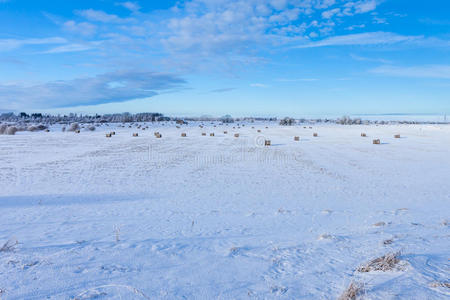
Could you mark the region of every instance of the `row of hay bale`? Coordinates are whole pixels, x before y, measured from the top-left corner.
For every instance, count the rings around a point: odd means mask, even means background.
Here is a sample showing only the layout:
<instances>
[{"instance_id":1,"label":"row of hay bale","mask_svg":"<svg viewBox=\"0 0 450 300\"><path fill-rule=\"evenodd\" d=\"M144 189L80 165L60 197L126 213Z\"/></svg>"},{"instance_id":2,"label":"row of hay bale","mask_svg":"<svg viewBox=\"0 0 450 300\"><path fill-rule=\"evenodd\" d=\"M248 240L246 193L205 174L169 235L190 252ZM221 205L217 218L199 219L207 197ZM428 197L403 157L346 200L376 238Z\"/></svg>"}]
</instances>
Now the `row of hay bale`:
<instances>
[{"instance_id":1,"label":"row of hay bale","mask_svg":"<svg viewBox=\"0 0 450 300\"><path fill-rule=\"evenodd\" d=\"M381 140L379 139L373 139L373 144L381 144ZM400 134L396 134L395 133L394 138L400 138L401 136ZM367 137L367 134L365 133L361 133L361 137Z\"/></svg>"},{"instance_id":2,"label":"row of hay bale","mask_svg":"<svg viewBox=\"0 0 450 300\"><path fill-rule=\"evenodd\" d=\"M50 131L47 126L42 124L36 125L31 125L27 127L13 124L1 124L0 127L0 134L5 135L14 135L17 133L15 132L26 131L34 132L37 131L44 131L48 132Z\"/></svg>"}]
</instances>

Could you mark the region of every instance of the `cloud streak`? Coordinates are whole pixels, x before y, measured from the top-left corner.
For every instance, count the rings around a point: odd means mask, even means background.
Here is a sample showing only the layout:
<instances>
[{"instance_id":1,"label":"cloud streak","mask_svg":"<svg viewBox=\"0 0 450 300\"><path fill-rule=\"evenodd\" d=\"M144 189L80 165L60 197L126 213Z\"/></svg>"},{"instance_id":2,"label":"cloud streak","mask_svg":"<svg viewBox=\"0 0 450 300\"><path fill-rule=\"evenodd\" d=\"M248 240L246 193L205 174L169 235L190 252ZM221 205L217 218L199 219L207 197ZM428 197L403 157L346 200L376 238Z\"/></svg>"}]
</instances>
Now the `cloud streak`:
<instances>
[{"instance_id":1,"label":"cloud streak","mask_svg":"<svg viewBox=\"0 0 450 300\"><path fill-rule=\"evenodd\" d=\"M406 67L392 66L388 66L384 65L370 70L371 73L389 76L401 77L414 78L421 78L444 79L450 79L450 65L436 65L414 66Z\"/></svg>"},{"instance_id":2,"label":"cloud streak","mask_svg":"<svg viewBox=\"0 0 450 300\"><path fill-rule=\"evenodd\" d=\"M66 107L82 105L92 105L106 103L127 101L134 99L152 97L163 91L167 91L182 87L187 81L177 76L170 74L150 72L120 71L102 74L92 77L82 78L70 80L49 82L37 85L28 86L18 85L0 85L0 108L4 109L43 108L49 108Z\"/></svg>"},{"instance_id":3,"label":"cloud streak","mask_svg":"<svg viewBox=\"0 0 450 300\"><path fill-rule=\"evenodd\" d=\"M369 32L367 33L351 34L347 35L335 36L318 41L312 42L306 44L294 46L293 48L311 48L333 46L365 45L385 45L401 43L417 41L423 39L423 36L408 36L400 35L395 33L387 32Z\"/></svg>"}]
</instances>

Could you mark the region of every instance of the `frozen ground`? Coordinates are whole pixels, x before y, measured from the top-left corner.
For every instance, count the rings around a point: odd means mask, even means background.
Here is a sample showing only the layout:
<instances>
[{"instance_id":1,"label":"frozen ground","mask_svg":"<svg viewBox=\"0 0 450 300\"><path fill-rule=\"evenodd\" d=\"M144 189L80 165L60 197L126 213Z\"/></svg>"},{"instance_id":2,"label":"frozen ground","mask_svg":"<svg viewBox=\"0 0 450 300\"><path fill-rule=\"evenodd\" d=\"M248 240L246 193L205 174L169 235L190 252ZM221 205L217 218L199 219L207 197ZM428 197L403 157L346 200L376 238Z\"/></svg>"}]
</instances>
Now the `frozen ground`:
<instances>
[{"instance_id":1,"label":"frozen ground","mask_svg":"<svg viewBox=\"0 0 450 300\"><path fill-rule=\"evenodd\" d=\"M0 252L0 299L336 299L352 281L365 283L366 299L449 299L450 289L437 283L449 282L450 266L450 182L450 126L417 125L355 126L322 125L286 127L258 123L239 128L207 124L203 130L193 123L178 129L172 124L142 130L104 126L93 132L61 132L58 127L49 132L21 132L14 136L0 136L0 248L8 239L19 244ZM355 270L367 261L394 251L401 251L401 262L395 270L360 273ZM260 145L264 139L270 139L273 146L265 147ZM111 129L117 132L111 139L104 136ZM372 145L373 138L381 138L382 145ZM153 136L154 130L162 133L162 140ZM403 135L399 140L392 137L397 133ZM188 137L180 138L180 132L186 132ZM139 137L132 137L132 132L139 132ZM241 133L239 138L232 137L235 132ZM292 140L298 134L300 142Z\"/></svg>"}]
</instances>

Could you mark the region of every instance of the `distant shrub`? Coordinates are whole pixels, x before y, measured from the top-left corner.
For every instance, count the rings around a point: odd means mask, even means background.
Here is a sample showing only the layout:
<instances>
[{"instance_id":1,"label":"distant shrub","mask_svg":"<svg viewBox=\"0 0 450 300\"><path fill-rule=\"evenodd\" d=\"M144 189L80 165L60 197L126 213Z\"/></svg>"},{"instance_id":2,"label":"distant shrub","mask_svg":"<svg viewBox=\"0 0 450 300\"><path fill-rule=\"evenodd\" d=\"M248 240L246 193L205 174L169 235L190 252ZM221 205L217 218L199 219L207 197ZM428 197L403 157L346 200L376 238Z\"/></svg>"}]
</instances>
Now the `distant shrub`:
<instances>
[{"instance_id":1,"label":"distant shrub","mask_svg":"<svg viewBox=\"0 0 450 300\"><path fill-rule=\"evenodd\" d=\"M295 124L295 120L294 119L289 117L285 117L284 119L280 120L279 124L283 126L291 126Z\"/></svg>"},{"instance_id":2,"label":"distant shrub","mask_svg":"<svg viewBox=\"0 0 450 300\"><path fill-rule=\"evenodd\" d=\"M66 131L66 127L64 126L61 128L62 132L65 132Z\"/></svg>"}]
</instances>

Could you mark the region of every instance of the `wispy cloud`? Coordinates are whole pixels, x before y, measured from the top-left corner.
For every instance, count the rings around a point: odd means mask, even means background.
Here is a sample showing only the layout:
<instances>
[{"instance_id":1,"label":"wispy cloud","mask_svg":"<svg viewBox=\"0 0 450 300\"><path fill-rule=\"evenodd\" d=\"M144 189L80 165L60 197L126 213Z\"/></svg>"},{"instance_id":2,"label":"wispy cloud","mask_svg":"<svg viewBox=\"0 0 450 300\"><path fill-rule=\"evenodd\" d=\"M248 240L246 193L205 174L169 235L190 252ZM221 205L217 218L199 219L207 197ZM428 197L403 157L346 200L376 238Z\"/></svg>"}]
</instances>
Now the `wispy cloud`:
<instances>
[{"instance_id":1,"label":"wispy cloud","mask_svg":"<svg viewBox=\"0 0 450 300\"><path fill-rule=\"evenodd\" d=\"M9 51L14 50L23 46L32 45L40 45L59 44L63 44L67 42L67 40L63 38L59 37L52 37L48 38L40 38L18 39L0 39L0 51Z\"/></svg>"},{"instance_id":2,"label":"wispy cloud","mask_svg":"<svg viewBox=\"0 0 450 300\"><path fill-rule=\"evenodd\" d=\"M388 64L392 63L392 61L380 58L375 58L365 57L354 54L350 54L350 57L355 60L358 61L379 62L378 63Z\"/></svg>"},{"instance_id":3,"label":"wispy cloud","mask_svg":"<svg viewBox=\"0 0 450 300\"><path fill-rule=\"evenodd\" d=\"M221 89L216 89L208 91L211 93L222 93L232 91L237 89L235 88L219 88Z\"/></svg>"},{"instance_id":4,"label":"wispy cloud","mask_svg":"<svg viewBox=\"0 0 450 300\"><path fill-rule=\"evenodd\" d=\"M116 5L121 6L133 12L135 12L139 11L141 7L140 6L137 2L125 1L127 2L120 2L116 3Z\"/></svg>"},{"instance_id":5,"label":"wispy cloud","mask_svg":"<svg viewBox=\"0 0 450 300\"><path fill-rule=\"evenodd\" d=\"M91 21L97 22L108 23L126 23L131 21L134 19L128 18L121 18L118 16L114 14L109 14L103 11L99 10L89 9L85 9L87 10L79 10L75 11L78 15L83 17Z\"/></svg>"},{"instance_id":6,"label":"wispy cloud","mask_svg":"<svg viewBox=\"0 0 450 300\"><path fill-rule=\"evenodd\" d=\"M15 84L0 84L0 106L5 109L42 108L68 107L79 105L91 105L115 102L121 102L139 98L151 97L156 95L161 92L175 89L181 87L186 83L185 80L175 75L162 73L129 71L118 71L90 77L68 80L54 81L41 84L28 86Z\"/></svg>"},{"instance_id":7,"label":"wispy cloud","mask_svg":"<svg viewBox=\"0 0 450 300\"><path fill-rule=\"evenodd\" d=\"M407 67L391 66L382 66L375 68L369 71L372 73L389 76L405 77L422 78L448 79L450 79L450 65L426 65L422 66L411 66Z\"/></svg>"},{"instance_id":8,"label":"wispy cloud","mask_svg":"<svg viewBox=\"0 0 450 300\"><path fill-rule=\"evenodd\" d=\"M347 35L335 36L318 41L312 42L305 44L296 46L293 48L309 48L331 46L361 45L366 45L395 44L405 42L417 41L418 40L423 39L423 36L408 36L400 35L395 33L387 32L369 32L367 33L351 34Z\"/></svg>"},{"instance_id":9,"label":"wispy cloud","mask_svg":"<svg viewBox=\"0 0 450 300\"><path fill-rule=\"evenodd\" d=\"M93 47L89 45L83 44L68 44L64 45L52 48L41 53L48 54L66 53L69 52L76 52L85 51L93 49Z\"/></svg>"},{"instance_id":10,"label":"wispy cloud","mask_svg":"<svg viewBox=\"0 0 450 300\"><path fill-rule=\"evenodd\" d=\"M281 82L311 82L318 81L318 79L316 78L295 78L291 79L283 78L279 78L281 79L276 79L276 81Z\"/></svg>"},{"instance_id":11,"label":"wispy cloud","mask_svg":"<svg viewBox=\"0 0 450 300\"><path fill-rule=\"evenodd\" d=\"M267 88L270 86L265 84L259 83L253 83L249 85L251 86L250 87L263 88Z\"/></svg>"}]
</instances>

